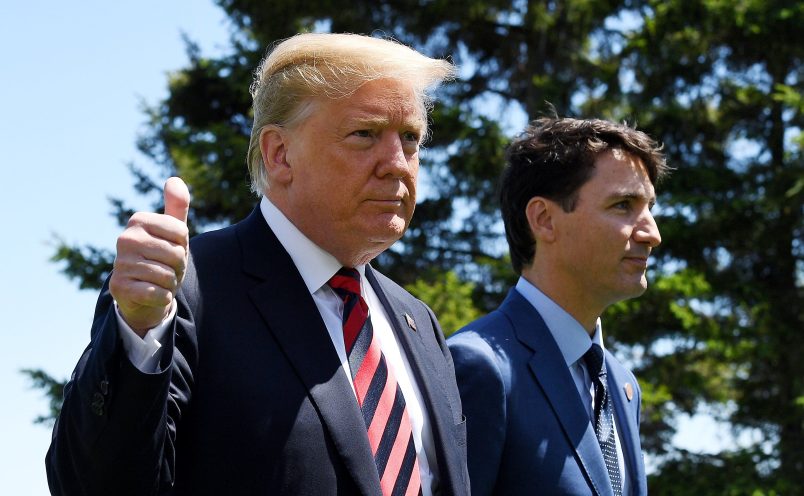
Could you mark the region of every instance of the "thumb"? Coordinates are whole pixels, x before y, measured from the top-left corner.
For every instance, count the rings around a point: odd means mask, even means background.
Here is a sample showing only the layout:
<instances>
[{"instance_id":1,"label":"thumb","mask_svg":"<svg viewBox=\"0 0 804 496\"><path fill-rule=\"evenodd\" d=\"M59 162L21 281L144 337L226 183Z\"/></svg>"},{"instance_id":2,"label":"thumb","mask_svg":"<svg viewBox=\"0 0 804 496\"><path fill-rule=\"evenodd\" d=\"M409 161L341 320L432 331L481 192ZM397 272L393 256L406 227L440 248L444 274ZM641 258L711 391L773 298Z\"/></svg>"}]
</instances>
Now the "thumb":
<instances>
[{"instance_id":1,"label":"thumb","mask_svg":"<svg viewBox=\"0 0 804 496\"><path fill-rule=\"evenodd\" d=\"M190 200L190 196L188 188L182 179L178 177L171 177L166 182L164 188L164 202L165 206L164 213L182 221L186 224L187 220Z\"/></svg>"}]
</instances>

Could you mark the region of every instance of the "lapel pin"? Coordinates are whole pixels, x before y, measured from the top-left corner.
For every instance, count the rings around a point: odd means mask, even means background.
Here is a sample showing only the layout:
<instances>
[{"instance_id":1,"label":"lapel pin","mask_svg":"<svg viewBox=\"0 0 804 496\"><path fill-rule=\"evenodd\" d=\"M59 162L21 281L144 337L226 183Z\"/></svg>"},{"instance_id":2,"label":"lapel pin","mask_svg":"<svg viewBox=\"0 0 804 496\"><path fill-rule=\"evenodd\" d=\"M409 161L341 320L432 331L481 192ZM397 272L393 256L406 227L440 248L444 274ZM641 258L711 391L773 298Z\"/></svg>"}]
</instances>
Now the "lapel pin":
<instances>
[{"instance_id":1,"label":"lapel pin","mask_svg":"<svg viewBox=\"0 0 804 496\"><path fill-rule=\"evenodd\" d=\"M405 313L404 315L407 323L410 328L414 331L417 331L417 328L415 322L411 316L409 314Z\"/></svg>"},{"instance_id":2,"label":"lapel pin","mask_svg":"<svg viewBox=\"0 0 804 496\"><path fill-rule=\"evenodd\" d=\"M624 388L625 394L628 401L631 401L634 393L632 385L629 383L625 383Z\"/></svg>"}]
</instances>

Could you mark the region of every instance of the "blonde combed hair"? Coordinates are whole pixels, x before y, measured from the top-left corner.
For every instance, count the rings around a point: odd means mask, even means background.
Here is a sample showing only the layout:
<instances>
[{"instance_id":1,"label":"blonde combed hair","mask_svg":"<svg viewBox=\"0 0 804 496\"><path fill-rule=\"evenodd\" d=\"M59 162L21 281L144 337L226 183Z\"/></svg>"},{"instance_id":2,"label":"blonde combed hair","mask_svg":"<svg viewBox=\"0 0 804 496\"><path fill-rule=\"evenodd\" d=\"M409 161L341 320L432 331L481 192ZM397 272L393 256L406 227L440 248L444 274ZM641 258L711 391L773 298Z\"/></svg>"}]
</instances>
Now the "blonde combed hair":
<instances>
[{"instance_id":1,"label":"blonde combed hair","mask_svg":"<svg viewBox=\"0 0 804 496\"><path fill-rule=\"evenodd\" d=\"M313 100L317 98L340 99L351 95L367 82L382 79L392 79L411 84L424 119L430 106L429 92L445 80L454 77L455 67L448 61L428 57L396 41L354 34L306 33L288 38L275 46L259 65L250 89L253 100L254 121L251 134L247 160L251 177L251 190L259 196L268 189L268 179L263 164L259 140L262 129L269 124L289 128L302 121L314 111Z\"/></svg>"}]
</instances>

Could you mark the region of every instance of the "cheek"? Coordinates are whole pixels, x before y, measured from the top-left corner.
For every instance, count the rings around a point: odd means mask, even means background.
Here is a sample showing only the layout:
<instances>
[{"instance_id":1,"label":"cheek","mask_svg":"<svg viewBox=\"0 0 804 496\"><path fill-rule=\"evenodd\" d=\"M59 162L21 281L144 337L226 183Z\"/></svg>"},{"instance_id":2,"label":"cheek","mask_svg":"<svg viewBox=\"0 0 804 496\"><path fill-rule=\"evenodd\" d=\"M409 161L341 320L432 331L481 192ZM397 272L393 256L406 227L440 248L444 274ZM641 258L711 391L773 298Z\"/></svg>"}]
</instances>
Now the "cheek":
<instances>
[{"instance_id":1,"label":"cheek","mask_svg":"<svg viewBox=\"0 0 804 496\"><path fill-rule=\"evenodd\" d=\"M417 153L407 158L408 169L410 177L415 181L417 177L419 169L419 157Z\"/></svg>"},{"instance_id":2,"label":"cheek","mask_svg":"<svg viewBox=\"0 0 804 496\"><path fill-rule=\"evenodd\" d=\"M411 202L415 204L416 199L417 187L417 180L415 176L413 176L407 185L408 192L411 200Z\"/></svg>"},{"instance_id":3,"label":"cheek","mask_svg":"<svg viewBox=\"0 0 804 496\"><path fill-rule=\"evenodd\" d=\"M612 250L623 250L626 246L630 237L630 230L628 226L621 221L616 219L605 218L599 222L588 225L588 235L595 243Z\"/></svg>"},{"instance_id":4,"label":"cheek","mask_svg":"<svg viewBox=\"0 0 804 496\"><path fill-rule=\"evenodd\" d=\"M622 248L621 238L616 231L609 229L602 229L600 225L593 225L580 226L573 232L574 240L572 244L573 257L578 260L578 263L587 266L591 270L599 270L606 266L611 264L611 259L618 258Z\"/></svg>"},{"instance_id":5,"label":"cheek","mask_svg":"<svg viewBox=\"0 0 804 496\"><path fill-rule=\"evenodd\" d=\"M419 167L417 160L409 159L407 165L407 172L400 177L400 180L404 188L407 192L408 196L411 201L415 202L416 196Z\"/></svg>"}]
</instances>

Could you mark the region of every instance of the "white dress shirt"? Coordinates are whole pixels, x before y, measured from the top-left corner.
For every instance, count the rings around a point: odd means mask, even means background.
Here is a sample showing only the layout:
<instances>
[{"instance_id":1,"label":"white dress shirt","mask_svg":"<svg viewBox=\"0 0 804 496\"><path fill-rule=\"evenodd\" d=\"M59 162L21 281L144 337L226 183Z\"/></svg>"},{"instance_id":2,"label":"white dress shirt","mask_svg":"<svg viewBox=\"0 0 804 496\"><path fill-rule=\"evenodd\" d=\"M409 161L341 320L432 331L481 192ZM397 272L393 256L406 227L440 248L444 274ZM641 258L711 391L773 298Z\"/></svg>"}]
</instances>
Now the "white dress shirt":
<instances>
[{"instance_id":1,"label":"white dress shirt","mask_svg":"<svg viewBox=\"0 0 804 496\"><path fill-rule=\"evenodd\" d=\"M344 344L342 325L343 302L326 283L342 266L334 257L315 244L293 225L285 215L264 196L260 204L261 213L284 248L289 254L309 291L321 315L341 364L343 371L354 389ZM420 389L416 383L408 360L397 341L385 309L365 277L365 266L358 266L361 277L361 293L369 308L369 318L388 366L394 373L405 400L409 417L421 475L423 495L430 496L438 482L434 440L425 404ZM139 338L124 321L118 312L117 316L122 340L130 361L145 374L157 372L161 349L161 341L171 325L176 312L175 300L170 315L160 325L149 331L143 339Z\"/></svg>"},{"instance_id":2,"label":"white dress shirt","mask_svg":"<svg viewBox=\"0 0 804 496\"><path fill-rule=\"evenodd\" d=\"M594 342L603 348L601 320L597 318L595 332L591 338L581 324L555 302L524 278L520 277L516 285L516 290L538 311L548 328L559 348L572 376L591 422L594 418L594 384L591 376L588 372L584 361L583 356ZM617 428L618 421L616 411L614 411L614 427L617 438L617 455L621 476L623 495L629 495L630 491L624 459L621 437Z\"/></svg>"}]
</instances>

